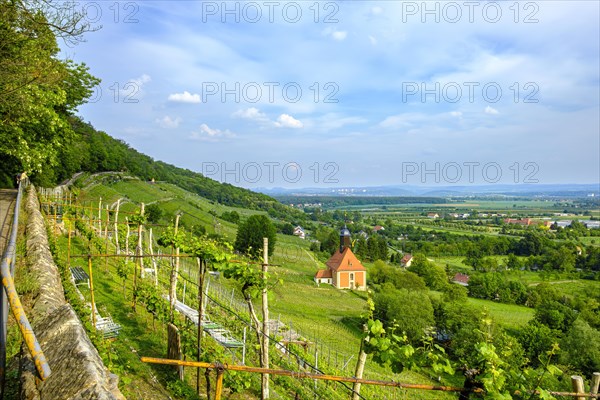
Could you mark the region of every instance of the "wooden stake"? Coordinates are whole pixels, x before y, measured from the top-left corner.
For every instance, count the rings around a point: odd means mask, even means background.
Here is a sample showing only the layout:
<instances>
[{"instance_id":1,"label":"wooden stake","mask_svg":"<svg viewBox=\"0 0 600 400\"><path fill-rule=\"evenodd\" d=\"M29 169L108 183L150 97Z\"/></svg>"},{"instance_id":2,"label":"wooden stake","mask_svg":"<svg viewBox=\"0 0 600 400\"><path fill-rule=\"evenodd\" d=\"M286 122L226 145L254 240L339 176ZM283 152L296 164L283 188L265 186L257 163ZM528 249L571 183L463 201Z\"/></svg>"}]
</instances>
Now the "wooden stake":
<instances>
[{"instance_id":1,"label":"wooden stake","mask_svg":"<svg viewBox=\"0 0 600 400\"><path fill-rule=\"evenodd\" d=\"M598 372L594 372L592 378L590 388L590 393L595 394L599 393L598 392L599 387L600 383L600 373Z\"/></svg>"},{"instance_id":2,"label":"wooden stake","mask_svg":"<svg viewBox=\"0 0 600 400\"><path fill-rule=\"evenodd\" d=\"M114 222L114 233L116 250L116 254L120 254L119 238L118 231L118 219L120 203L120 199L118 199L117 202L115 215Z\"/></svg>"},{"instance_id":3,"label":"wooden stake","mask_svg":"<svg viewBox=\"0 0 600 400\"><path fill-rule=\"evenodd\" d=\"M108 247L109 243L108 234L109 218L110 220L109 213L109 207L107 204L106 209L106 217L105 232L104 237L105 235L105 254L108 254ZM108 257L106 257L105 260L105 264L104 268L106 274L108 271Z\"/></svg>"},{"instance_id":4,"label":"wooden stake","mask_svg":"<svg viewBox=\"0 0 600 400\"><path fill-rule=\"evenodd\" d=\"M71 222L69 219L68 230L68 244L67 261L67 265L70 269L71 264L70 263L71 245Z\"/></svg>"},{"instance_id":5,"label":"wooden stake","mask_svg":"<svg viewBox=\"0 0 600 400\"><path fill-rule=\"evenodd\" d=\"M152 255L154 254L153 247L153 233L152 228L150 228L149 233L148 247L151 257L151 261L153 266L154 274L154 279L155 287L158 287L158 276L157 263L155 257Z\"/></svg>"},{"instance_id":6,"label":"wooden stake","mask_svg":"<svg viewBox=\"0 0 600 400\"><path fill-rule=\"evenodd\" d=\"M174 312L176 300L176 293L177 281L178 269L179 265L178 262L179 256L175 260L173 256L171 259L171 267L172 265L170 280L169 300L170 302L170 321L172 322L174 319ZM174 233L176 238L178 231L178 226L180 215L177 213L175 221L175 228ZM174 256L179 254L179 249L177 249L177 253L173 255L173 246L171 250L171 255Z\"/></svg>"},{"instance_id":7,"label":"wooden stake","mask_svg":"<svg viewBox=\"0 0 600 400\"><path fill-rule=\"evenodd\" d=\"M357 361L355 373L355 378L362 379L367 358L367 354L364 350L364 340L362 338L359 352L359 356ZM361 387L361 382L355 381L353 387L353 393L352 400L359 400L360 389Z\"/></svg>"},{"instance_id":8,"label":"wooden stake","mask_svg":"<svg viewBox=\"0 0 600 400\"><path fill-rule=\"evenodd\" d=\"M268 298L267 284L268 262L268 238L264 237L263 240L263 253L262 276L263 283L262 298L262 314L263 319L262 330L262 336L261 367L267 369L269 368L269 321ZM265 400L269 399L269 374L262 374L261 391L261 399Z\"/></svg>"},{"instance_id":9,"label":"wooden stake","mask_svg":"<svg viewBox=\"0 0 600 400\"><path fill-rule=\"evenodd\" d=\"M143 224L140 222L138 225L138 242L136 250L137 255L140 256L139 259L139 264L141 277L142 279L145 277L144 268L143 257L141 257L143 253L143 238L142 234L143 228ZM144 203L141 203L141 207L140 216L143 217L144 215L144 210L145 206Z\"/></svg>"},{"instance_id":10,"label":"wooden stake","mask_svg":"<svg viewBox=\"0 0 600 400\"><path fill-rule=\"evenodd\" d=\"M223 385L223 375L224 369L222 368L217 368L217 378L215 392L215 400L221 400L221 397Z\"/></svg>"},{"instance_id":11,"label":"wooden stake","mask_svg":"<svg viewBox=\"0 0 600 400\"><path fill-rule=\"evenodd\" d=\"M197 340L197 361L200 361L202 348L201 346L202 342L203 330L202 319L204 312L204 303L203 299L204 295L204 287L206 268L206 262L197 257L199 270L198 287L198 317ZM197 368L197 392L200 396L200 368Z\"/></svg>"},{"instance_id":12,"label":"wooden stake","mask_svg":"<svg viewBox=\"0 0 600 400\"><path fill-rule=\"evenodd\" d=\"M578 393L585 393L584 382L582 377L580 376L571 376L571 380L572 384L573 392ZM574 397L577 398L579 397Z\"/></svg>"},{"instance_id":13,"label":"wooden stake","mask_svg":"<svg viewBox=\"0 0 600 400\"><path fill-rule=\"evenodd\" d=\"M90 290L91 298L92 316L92 320L94 328L95 330L96 328L96 309L94 295L93 276L92 259L91 255L88 255L88 270L89 276Z\"/></svg>"}]
</instances>

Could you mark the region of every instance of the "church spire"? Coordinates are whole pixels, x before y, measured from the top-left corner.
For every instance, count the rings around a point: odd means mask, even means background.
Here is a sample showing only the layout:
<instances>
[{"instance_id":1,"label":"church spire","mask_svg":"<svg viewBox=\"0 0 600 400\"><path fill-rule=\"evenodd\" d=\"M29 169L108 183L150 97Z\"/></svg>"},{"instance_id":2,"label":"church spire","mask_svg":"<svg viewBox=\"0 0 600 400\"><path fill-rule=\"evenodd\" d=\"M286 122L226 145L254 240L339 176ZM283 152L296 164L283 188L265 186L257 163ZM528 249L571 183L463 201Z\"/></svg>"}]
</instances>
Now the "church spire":
<instances>
[{"instance_id":1,"label":"church spire","mask_svg":"<svg viewBox=\"0 0 600 400\"><path fill-rule=\"evenodd\" d=\"M340 231L340 249L339 247L340 254L345 248L349 248L351 247L351 243L350 232L347 228L345 224L343 228Z\"/></svg>"}]
</instances>

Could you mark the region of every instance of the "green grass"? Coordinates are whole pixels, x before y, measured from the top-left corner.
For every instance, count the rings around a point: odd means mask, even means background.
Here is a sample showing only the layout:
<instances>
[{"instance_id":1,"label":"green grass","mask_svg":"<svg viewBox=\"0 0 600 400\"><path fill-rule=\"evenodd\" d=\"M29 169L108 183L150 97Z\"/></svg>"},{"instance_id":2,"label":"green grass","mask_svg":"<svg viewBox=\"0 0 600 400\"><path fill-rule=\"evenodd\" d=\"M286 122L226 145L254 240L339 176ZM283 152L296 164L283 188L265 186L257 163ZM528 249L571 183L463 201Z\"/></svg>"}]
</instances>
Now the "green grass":
<instances>
[{"instance_id":1,"label":"green grass","mask_svg":"<svg viewBox=\"0 0 600 400\"><path fill-rule=\"evenodd\" d=\"M520 327L528 323L528 321L532 319L534 315L534 310L530 308L523 306L500 303L488 300L469 298L468 300L470 304L478 307L487 309L494 320L501 325L508 328L515 328Z\"/></svg>"},{"instance_id":2,"label":"green grass","mask_svg":"<svg viewBox=\"0 0 600 400\"><path fill-rule=\"evenodd\" d=\"M365 294L337 290L327 285L316 286L312 278L316 271L325 267L308 250L309 242L292 236L279 235L275 253L270 259L272 275L284 281L274 287L270 299L270 314L273 319L280 317L283 322L300 331L310 342L318 343L320 355L320 367L329 370L325 360L333 362L332 355L337 355L339 363L329 371L340 373L336 368L344 361L349 361L343 375L352 375L360 342L360 327L359 318L365 307ZM139 306L137 313L131 310L131 273L126 284L127 299L123 298L121 282L116 273L116 262L110 260L106 271L103 260L94 260L96 302L102 315L109 314L124 327L117 341L111 343L107 354L118 355L109 361L119 375L125 377L122 388L131 399L144 398L140 393L154 390L163 391L172 378L172 370L139 363L138 355L164 356L165 346L165 332L158 322L153 328L152 318ZM82 190L79 199L88 205L97 208L99 196L103 205L114 203L118 199L126 199L121 208L119 221L123 221L127 212L136 212L141 202L148 204L157 200L168 216L184 211L182 220L188 228L195 224L203 224L209 233L218 232L230 240L235 239L236 225L213 217L212 213L219 215L225 211L236 210L243 218L259 212L223 206L182 190L174 186L161 183L151 184L141 181L129 180L103 185L94 185ZM369 361L364 377L376 379L391 379L412 383L438 383L425 376L412 372L395 375ZM232 327L240 335L239 323L224 311L214 308L210 313L222 323ZM406 395L416 399L447 399L455 397L444 393L407 391ZM393 389L370 388L363 386L363 393L370 394L369 398L383 398L382 393L392 393ZM85 254L86 250L81 238L73 239L73 254ZM221 278L221 284L228 289L237 287L237 283ZM160 274L162 285L168 282L166 267ZM310 362L313 356L314 348L310 347L305 355ZM188 284L187 298L193 303L194 296ZM156 238L162 228L156 227L154 233ZM62 237L59 241L64 248L66 238ZM345 396L345 392L338 387L336 391ZM168 223L167 217L162 223ZM220 225L215 228L215 221ZM89 299L89 293L84 293Z\"/></svg>"}]
</instances>

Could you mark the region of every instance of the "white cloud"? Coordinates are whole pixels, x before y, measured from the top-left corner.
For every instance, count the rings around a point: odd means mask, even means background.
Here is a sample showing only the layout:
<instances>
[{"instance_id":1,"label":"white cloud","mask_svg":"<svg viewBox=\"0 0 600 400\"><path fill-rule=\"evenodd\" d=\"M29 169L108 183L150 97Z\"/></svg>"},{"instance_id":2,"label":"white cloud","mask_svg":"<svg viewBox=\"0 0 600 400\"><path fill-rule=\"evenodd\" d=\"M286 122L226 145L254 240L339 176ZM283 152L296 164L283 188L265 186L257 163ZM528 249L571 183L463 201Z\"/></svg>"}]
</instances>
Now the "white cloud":
<instances>
[{"instance_id":1,"label":"white cloud","mask_svg":"<svg viewBox=\"0 0 600 400\"><path fill-rule=\"evenodd\" d=\"M151 77L147 74L142 74L140 77L132 79L129 81L135 84L139 87L141 88L143 85L151 81Z\"/></svg>"},{"instance_id":2,"label":"white cloud","mask_svg":"<svg viewBox=\"0 0 600 400\"><path fill-rule=\"evenodd\" d=\"M378 41L377 40L374 36L370 35L368 37L371 44L373 45L377 45Z\"/></svg>"},{"instance_id":3,"label":"white cloud","mask_svg":"<svg viewBox=\"0 0 600 400\"><path fill-rule=\"evenodd\" d=\"M483 111L487 114L495 115L499 114L499 111L497 109L493 108L490 106L486 106L485 110Z\"/></svg>"},{"instance_id":4,"label":"white cloud","mask_svg":"<svg viewBox=\"0 0 600 400\"><path fill-rule=\"evenodd\" d=\"M201 99L200 100L200 95L196 94L192 94L187 91L182 92L184 93L178 93L170 94L168 97L168 101L176 102L189 103L200 103Z\"/></svg>"},{"instance_id":5,"label":"white cloud","mask_svg":"<svg viewBox=\"0 0 600 400\"><path fill-rule=\"evenodd\" d=\"M452 111L451 113L450 111L450 115L454 117L462 117L462 112L458 111Z\"/></svg>"},{"instance_id":6,"label":"white cloud","mask_svg":"<svg viewBox=\"0 0 600 400\"><path fill-rule=\"evenodd\" d=\"M123 102L128 102L135 103L139 101L139 98L143 96L144 94L143 88L145 84L151 81L151 77L147 74L143 74L136 78L132 78L120 86L118 90L120 96L124 98Z\"/></svg>"},{"instance_id":7,"label":"white cloud","mask_svg":"<svg viewBox=\"0 0 600 400\"><path fill-rule=\"evenodd\" d=\"M334 40L341 41L345 40L347 36L347 32L345 31L334 31L331 35Z\"/></svg>"},{"instance_id":8,"label":"white cloud","mask_svg":"<svg viewBox=\"0 0 600 400\"><path fill-rule=\"evenodd\" d=\"M232 115L233 117L252 120L261 121L268 121L266 114L262 112L258 109L254 107L249 107L251 108L236 111Z\"/></svg>"},{"instance_id":9,"label":"white cloud","mask_svg":"<svg viewBox=\"0 0 600 400\"><path fill-rule=\"evenodd\" d=\"M227 129L227 130L214 129L203 123L200 126L200 132L193 131L188 138L192 140L205 141L215 142L223 139L235 137L235 134Z\"/></svg>"},{"instance_id":10,"label":"white cloud","mask_svg":"<svg viewBox=\"0 0 600 400\"><path fill-rule=\"evenodd\" d=\"M154 121L163 128L170 129L177 128L181 122L181 118L177 117L173 118L167 115L162 118L158 118Z\"/></svg>"},{"instance_id":11,"label":"white cloud","mask_svg":"<svg viewBox=\"0 0 600 400\"><path fill-rule=\"evenodd\" d=\"M382 13L383 11L382 7L378 6L376 6L371 8L371 13L374 15L378 15Z\"/></svg>"},{"instance_id":12,"label":"white cloud","mask_svg":"<svg viewBox=\"0 0 600 400\"><path fill-rule=\"evenodd\" d=\"M304 126L302 122L287 114L281 114L275 123L275 126L279 127L292 128L301 128Z\"/></svg>"}]
</instances>

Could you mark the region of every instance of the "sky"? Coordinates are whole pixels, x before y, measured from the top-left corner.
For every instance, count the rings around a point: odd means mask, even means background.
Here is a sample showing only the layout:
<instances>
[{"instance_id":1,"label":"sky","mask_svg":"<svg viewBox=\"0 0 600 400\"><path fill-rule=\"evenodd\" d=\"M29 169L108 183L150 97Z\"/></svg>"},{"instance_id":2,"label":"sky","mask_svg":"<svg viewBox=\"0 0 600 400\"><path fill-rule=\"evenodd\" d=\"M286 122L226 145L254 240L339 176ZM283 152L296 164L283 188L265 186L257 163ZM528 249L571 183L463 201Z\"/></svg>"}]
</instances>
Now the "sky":
<instances>
[{"instance_id":1,"label":"sky","mask_svg":"<svg viewBox=\"0 0 600 400\"><path fill-rule=\"evenodd\" d=\"M600 3L596 1L249 1L174 1L96 1L75 3L96 30L85 35L85 41L76 45L62 43L62 56L86 63L92 74L102 79L89 103L78 110L84 120L155 159L199 172L211 178L244 187L337 187L393 185L459 185L497 183L600 183Z\"/></svg>"}]
</instances>

